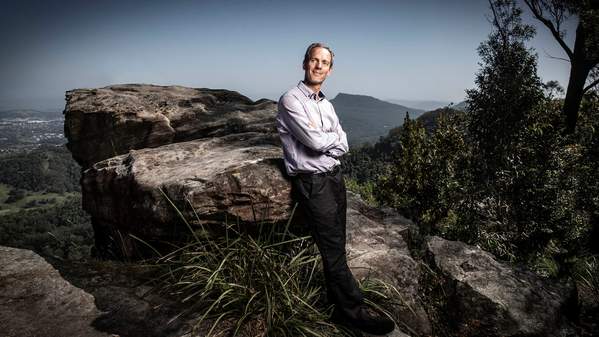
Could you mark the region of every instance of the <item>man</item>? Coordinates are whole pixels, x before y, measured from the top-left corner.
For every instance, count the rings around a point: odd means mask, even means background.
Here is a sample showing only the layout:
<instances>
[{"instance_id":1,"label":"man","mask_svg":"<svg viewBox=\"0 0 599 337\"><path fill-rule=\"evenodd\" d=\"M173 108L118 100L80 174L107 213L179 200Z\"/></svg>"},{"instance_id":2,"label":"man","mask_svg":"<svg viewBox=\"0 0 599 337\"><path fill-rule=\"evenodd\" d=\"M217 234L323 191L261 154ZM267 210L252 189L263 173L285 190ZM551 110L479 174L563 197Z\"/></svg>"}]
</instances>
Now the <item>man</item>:
<instances>
[{"instance_id":1,"label":"man","mask_svg":"<svg viewBox=\"0 0 599 337\"><path fill-rule=\"evenodd\" d=\"M341 171L339 158L349 150L346 134L343 130L332 105L320 90L322 84L332 70L334 54L330 48L320 43L313 43L307 49L303 59L304 80L281 96L278 107L277 127L283 146L285 167L287 172L291 177L294 194L321 255L326 283L328 301L336 305L331 320L346 325L353 329L357 328L372 334L386 334L394 329L394 323L389 319L371 315L370 310L365 304L363 296L347 264L345 245L346 241L346 189Z\"/></svg>"}]
</instances>

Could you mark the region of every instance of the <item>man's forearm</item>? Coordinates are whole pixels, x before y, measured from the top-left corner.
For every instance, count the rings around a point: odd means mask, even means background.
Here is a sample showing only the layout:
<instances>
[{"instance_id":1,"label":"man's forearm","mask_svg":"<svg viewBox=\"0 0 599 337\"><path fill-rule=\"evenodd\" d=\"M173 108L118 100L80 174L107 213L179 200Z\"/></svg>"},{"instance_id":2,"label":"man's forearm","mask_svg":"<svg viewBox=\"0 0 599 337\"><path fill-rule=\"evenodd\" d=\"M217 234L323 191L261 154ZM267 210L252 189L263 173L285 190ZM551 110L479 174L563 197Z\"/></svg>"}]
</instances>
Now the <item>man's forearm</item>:
<instances>
[{"instance_id":1,"label":"man's forearm","mask_svg":"<svg viewBox=\"0 0 599 337\"><path fill-rule=\"evenodd\" d=\"M324 153L330 149L336 147L339 143L343 141L339 133L335 131L326 132L322 130L315 125L309 119L301 104L292 98L285 98L279 104L279 113L287 128L290 133L303 144L307 147L318 152Z\"/></svg>"}]
</instances>

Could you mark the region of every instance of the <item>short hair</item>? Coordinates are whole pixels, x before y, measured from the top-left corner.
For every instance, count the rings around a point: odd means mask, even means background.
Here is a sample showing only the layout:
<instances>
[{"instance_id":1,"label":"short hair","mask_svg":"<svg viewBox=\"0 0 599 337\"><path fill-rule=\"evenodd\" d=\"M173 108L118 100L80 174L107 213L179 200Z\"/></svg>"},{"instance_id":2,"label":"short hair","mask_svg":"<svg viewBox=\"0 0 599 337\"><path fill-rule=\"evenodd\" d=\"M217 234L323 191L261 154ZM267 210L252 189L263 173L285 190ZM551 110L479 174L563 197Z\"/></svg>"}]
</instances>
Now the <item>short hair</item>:
<instances>
[{"instance_id":1,"label":"short hair","mask_svg":"<svg viewBox=\"0 0 599 337\"><path fill-rule=\"evenodd\" d=\"M318 43L313 43L309 45L305 53L303 63L304 65L307 64L310 58L312 50L319 47L328 50L331 56L331 62L330 67L334 66L333 65L333 62L334 54L331 48L323 43L317 42Z\"/></svg>"}]
</instances>

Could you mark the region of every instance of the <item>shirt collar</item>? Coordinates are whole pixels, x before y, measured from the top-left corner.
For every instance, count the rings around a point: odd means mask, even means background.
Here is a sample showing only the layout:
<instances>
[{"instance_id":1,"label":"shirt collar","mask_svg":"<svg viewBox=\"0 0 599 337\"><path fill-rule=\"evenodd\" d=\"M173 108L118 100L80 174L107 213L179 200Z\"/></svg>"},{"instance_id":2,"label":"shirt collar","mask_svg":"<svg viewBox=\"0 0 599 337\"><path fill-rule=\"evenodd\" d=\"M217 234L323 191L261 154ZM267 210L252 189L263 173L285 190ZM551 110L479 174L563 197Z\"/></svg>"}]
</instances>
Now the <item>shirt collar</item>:
<instances>
[{"instance_id":1,"label":"shirt collar","mask_svg":"<svg viewBox=\"0 0 599 337\"><path fill-rule=\"evenodd\" d=\"M298 88L309 98L316 101L320 101L327 97L324 94L321 90L317 94L313 92L313 90L308 87L302 80L298 84Z\"/></svg>"}]
</instances>

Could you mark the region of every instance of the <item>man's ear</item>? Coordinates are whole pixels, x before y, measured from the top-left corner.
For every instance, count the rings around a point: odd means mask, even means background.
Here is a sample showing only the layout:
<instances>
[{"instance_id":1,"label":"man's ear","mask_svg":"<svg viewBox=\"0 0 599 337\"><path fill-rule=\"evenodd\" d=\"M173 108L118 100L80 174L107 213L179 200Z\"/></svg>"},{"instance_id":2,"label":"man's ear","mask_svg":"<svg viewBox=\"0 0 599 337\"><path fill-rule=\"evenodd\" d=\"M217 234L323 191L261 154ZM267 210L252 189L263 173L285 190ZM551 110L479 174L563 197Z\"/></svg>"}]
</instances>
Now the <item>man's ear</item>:
<instances>
[{"instance_id":1,"label":"man's ear","mask_svg":"<svg viewBox=\"0 0 599 337\"><path fill-rule=\"evenodd\" d=\"M306 64L304 61L302 64L302 69L305 70L306 70Z\"/></svg>"}]
</instances>

